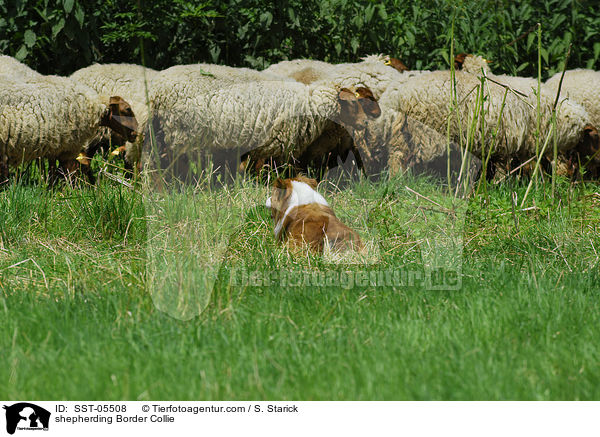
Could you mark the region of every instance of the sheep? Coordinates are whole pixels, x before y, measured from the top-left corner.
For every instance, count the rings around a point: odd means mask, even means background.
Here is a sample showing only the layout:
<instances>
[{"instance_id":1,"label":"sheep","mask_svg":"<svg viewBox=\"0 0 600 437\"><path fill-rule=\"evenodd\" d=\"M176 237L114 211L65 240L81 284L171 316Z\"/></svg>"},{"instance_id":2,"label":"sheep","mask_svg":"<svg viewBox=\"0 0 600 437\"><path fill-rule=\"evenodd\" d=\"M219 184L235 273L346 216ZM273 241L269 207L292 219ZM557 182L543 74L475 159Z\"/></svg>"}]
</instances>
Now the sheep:
<instances>
[{"instance_id":1,"label":"sheep","mask_svg":"<svg viewBox=\"0 0 600 437\"><path fill-rule=\"evenodd\" d=\"M93 89L101 95L117 95L122 97L131 105L139 126L145 126L148 116L147 88L153 79L158 73L157 71L143 66L132 64L94 64L73 73L70 78ZM141 148L144 140L140 138L134 143L126 142L124 138L110 132L109 128L103 127L95 138L86 147L85 154L88 158L92 157L100 147L106 147L109 141L114 144L121 144L125 152L125 160L127 164L133 166L139 163L141 156Z\"/></svg>"},{"instance_id":2,"label":"sheep","mask_svg":"<svg viewBox=\"0 0 600 437\"><path fill-rule=\"evenodd\" d=\"M281 77L292 78L300 82L307 84L311 83L321 78L328 71L334 68L334 65L323 61L306 59L295 59L297 60L282 61L276 64L273 64L264 70L263 72Z\"/></svg>"},{"instance_id":3,"label":"sheep","mask_svg":"<svg viewBox=\"0 0 600 437\"><path fill-rule=\"evenodd\" d=\"M501 106L505 92L505 88L490 81L484 81L484 111L485 131L483 137L478 126L474 133L474 142L470 146L470 151L479 158L484 158L492 143L493 133L497 130L497 140L492 157L497 164L508 165L515 157L523 162L535 153L536 111L534 107L520 96L508 92L500 124L498 122ZM442 135L446 135L448 118L450 113L449 106L452 100L451 74L447 71L427 73L414 78L405 83L390 87L380 99L380 104L404 113L409 117L430 127ZM556 132L559 146L559 152L564 153L594 141L596 134L584 109L580 106L568 101L560 105ZM465 144L466 134L477 112L477 97L481 84L480 79L473 74L457 71L455 75L460 124L454 116L450 125L450 139L459 144ZM542 111L544 115L541 126L546 126L551 113L551 98L542 98Z\"/></svg>"},{"instance_id":4,"label":"sheep","mask_svg":"<svg viewBox=\"0 0 600 437\"><path fill-rule=\"evenodd\" d=\"M570 99L582 105L589 114L592 124L596 126L600 126L600 72L584 69L566 70L561 87L561 95ZM545 86L555 94L557 93L562 73L557 73L545 82Z\"/></svg>"},{"instance_id":5,"label":"sheep","mask_svg":"<svg viewBox=\"0 0 600 437\"><path fill-rule=\"evenodd\" d=\"M465 72L478 75L482 74L490 78L499 83L528 96L532 94L532 91L537 90L537 79L529 77L524 77L505 75L499 75L493 74L489 66L490 61L480 56L462 53L455 57L455 67Z\"/></svg>"},{"instance_id":6,"label":"sheep","mask_svg":"<svg viewBox=\"0 0 600 437\"><path fill-rule=\"evenodd\" d=\"M151 119L158 143L145 148L149 153L158 152L162 159L161 166L173 165L175 172L187 173L186 159L192 153L209 153L231 157L237 154L250 161L258 162L262 159L272 158L279 163L293 161L303 154L310 145L325 132L334 128L336 123L355 128L363 127L366 117L377 116L372 99L363 97L326 80L307 85L289 80L272 80L272 75L259 72L200 64L173 67L161 72L152 83L151 94L152 110ZM157 160L151 159L148 164L153 165Z\"/></svg>"},{"instance_id":7,"label":"sheep","mask_svg":"<svg viewBox=\"0 0 600 437\"><path fill-rule=\"evenodd\" d=\"M26 80L15 80L4 77L0 85L0 156L2 160L0 167L0 178L3 182L8 180L8 168L38 158L49 158L50 168L54 169L54 163L58 160L62 169L70 170L75 162L75 157L80 153L82 146L96 134L100 126L107 126L113 129L131 141L135 140L136 132L138 127L135 118L131 116L131 107L120 97L101 97L93 90L67 78L55 76L43 76Z\"/></svg>"},{"instance_id":8,"label":"sheep","mask_svg":"<svg viewBox=\"0 0 600 437\"><path fill-rule=\"evenodd\" d=\"M600 156L596 155L600 147L598 143L598 133L596 127L600 122L600 117L594 117L592 99L585 100L588 104L584 104L585 92L580 92L580 98L562 99L557 107L557 137L562 158L577 160L573 154L577 154L581 157L597 157L590 169L593 173L600 164ZM462 65L462 70L468 73L478 73L521 94L534 114L530 119L531 126L529 126L530 133L527 141L530 153L534 149L530 146L536 143L535 134L537 130L538 81L533 78L517 77L505 75L496 75L491 72L488 65L488 61L479 56L461 54L457 56L456 62ZM541 141L545 138L544 133L549 124L553 109L556 103L556 96L561 75L557 75L545 84L540 84L539 101L541 117L540 124L542 131ZM591 84L592 74L581 74L585 84ZM571 94L565 93L566 97L570 98ZM571 95L576 96L576 91Z\"/></svg>"},{"instance_id":9,"label":"sheep","mask_svg":"<svg viewBox=\"0 0 600 437\"><path fill-rule=\"evenodd\" d=\"M264 71L269 73L291 78L297 81L308 85L326 78L337 82L343 87L365 87L371 89L377 99L383 93L390 82L403 82L414 76L421 74L421 71L408 71L405 65L397 59L382 55L370 55L363 58L361 62L355 63L329 64L321 61L309 60L301 60L285 61L273 65Z\"/></svg>"},{"instance_id":10,"label":"sheep","mask_svg":"<svg viewBox=\"0 0 600 437\"><path fill-rule=\"evenodd\" d=\"M362 62L356 63L349 63L333 64L318 60L304 59L299 59L286 61L282 61L276 64L273 64L263 71L277 76L284 77L293 78L307 84L313 81L320 79L330 71L338 67L354 66L363 63L379 63L390 66L400 72L409 71L408 67L398 59L385 55L377 54L379 55L369 55L362 58ZM303 76L299 73L305 70L314 72L314 79L308 82L299 79Z\"/></svg>"},{"instance_id":11,"label":"sheep","mask_svg":"<svg viewBox=\"0 0 600 437\"><path fill-rule=\"evenodd\" d=\"M592 127L596 127L600 126L600 105L598 102L598 93L600 89L600 73L592 70L580 69L566 71L564 77L561 87L561 97L565 97L583 106L589 115L591 125L589 129L589 140L586 148L580 152L582 157L587 160L592 159L593 165L589 168L593 173L597 173L600 168L600 156L598 143L594 139L594 135L599 136ZM546 81L545 86L553 95L557 94L562 73L558 73Z\"/></svg>"},{"instance_id":12,"label":"sheep","mask_svg":"<svg viewBox=\"0 0 600 437\"><path fill-rule=\"evenodd\" d=\"M342 64L335 65L331 70L327 71L323 77L338 84L343 87L365 87L370 89L373 93L376 99L379 99L390 85L403 83L411 79L424 73L423 71L399 71L387 65L389 57L381 55L371 55L364 58L363 62Z\"/></svg>"},{"instance_id":13,"label":"sheep","mask_svg":"<svg viewBox=\"0 0 600 437\"><path fill-rule=\"evenodd\" d=\"M369 121L364 129L360 131L355 131L353 140L361 162L369 176L376 176L386 169L390 176L409 169L419 172L425 171L440 176L447 176L448 148L450 148L450 158L451 170L455 176L460 172L461 164L461 154L458 145L452 141L448 145L448 138L426 125L410 117L405 113L381 105L381 117ZM480 160L470 156L468 172L474 177L479 169Z\"/></svg>"},{"instance_id":14,"label":"sheep","mask_svg":"<svg viewBox=\"0 0 600 437\"><path fill-rule=\"evenodd\" d=\"M4 55L0 55L0 76L7 77L11 79L35 79L43 76L24 64L9 56Z\"/></svg>"},{"instance_id":15,"label":"sheep","mask_svg":"<svg viewBox=\"0 0 600 437\"><path fill-rule=\"evenodd\" d=\"M438 71L417 76L406 82L392 85L384 94L379 101L381 105L403 113L412 118L430 127L445 136L450 112L449 107L452 101L452 92L450 71ZM507 97L507 108L513 108L504 112L502 123L499 130L499 142L498 147L503 155L511 155L519 152L529 132L525 129L508 129L507 126L518 126L520 121L528 119L529 115L526 105L510 93ZM474 117L476 110L477 93L481 83L475 76L467 73L456 72L456 92L459 103L461 126L454 117L451 126L451 137L453 141L460 142L461 133L464 139L469 123ZM504 89L490 82L489 89L485 91L490 94L487 104L489 109L485 115L486 138L491 138L491 132L496 128ZM478 141L480 133L476 131Z\"/></svg>"}]
</instances>

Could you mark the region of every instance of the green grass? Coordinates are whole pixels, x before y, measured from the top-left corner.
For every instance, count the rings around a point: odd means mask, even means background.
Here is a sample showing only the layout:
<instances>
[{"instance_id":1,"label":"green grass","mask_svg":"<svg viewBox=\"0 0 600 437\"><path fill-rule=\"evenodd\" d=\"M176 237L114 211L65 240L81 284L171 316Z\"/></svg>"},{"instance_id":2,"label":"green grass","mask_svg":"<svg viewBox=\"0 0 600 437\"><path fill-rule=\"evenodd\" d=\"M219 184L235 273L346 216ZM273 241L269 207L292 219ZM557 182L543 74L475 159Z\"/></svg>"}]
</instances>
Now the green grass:
<instances>
[{"instance_id":1,"label":"green grass","mask_svg":"<svg viewBox=\"0 0 600 437\"><path fill-rule=\"evenodd\" d=\"M38 185L12 184L0 195L0 399L190 399L403 400L600 399L600 264L600 186L558 183L558 201L553 204L548 183L532 189L526 206L536 208L512 213L512 191L522 199L527 184L514 180L488 188L488 197L469 200L463 232L462 288L452 291L432 291L420 286L302 287L234 285L231 272L243 266L252 270L331 271L367 271L402 266L422 270L422 247L428 227L442 225L448 216L418 207L430 205L404 189L406 185L437 202L445 202L442 193L430 179L405 177L373 183L360 180L343 189L323 184L321 190L341 217L378 248L375 261L340 266L318 256L294 256L272 237L272 223L263 205L268 189L250 180L226 189L200 187L147 197L103 180L96 188L48 190ZM208 296L183 295L184 306L165 303L167 311L181 316L175 319L155 308L161 284L191 284L175 274L201 271L214 267L216 284ZM160 259L185 260L171 271L160 265ZM201 316L180 320L190 315L207 304ZM214 226L227 221L229 228Z\"/></svg>"}]
</instances>

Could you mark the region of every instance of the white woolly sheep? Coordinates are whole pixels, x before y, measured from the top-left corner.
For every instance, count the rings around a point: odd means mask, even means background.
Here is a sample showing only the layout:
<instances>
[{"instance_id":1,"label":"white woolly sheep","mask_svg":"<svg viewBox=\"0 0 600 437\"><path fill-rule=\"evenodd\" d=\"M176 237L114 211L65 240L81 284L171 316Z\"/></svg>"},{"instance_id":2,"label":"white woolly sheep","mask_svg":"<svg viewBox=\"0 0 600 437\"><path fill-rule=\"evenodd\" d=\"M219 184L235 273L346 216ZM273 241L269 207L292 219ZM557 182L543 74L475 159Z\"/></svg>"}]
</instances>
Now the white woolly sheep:
<instances>
[{"instance_id":1,"label":"white woolly sheep","mask_svg":"<svg viewBox=\"0 0 600 437\"><path fill-rule=\"evenodd\" d=\"M600 72L584 69L566 70L561 87L561 99L565 97L583 106L589 116L591 125L597 128L600 124ZM581 152L582 157L594 157L594 161L596 169L590 168L591 172L597 172L600 167L600 154L598 151L600 147L596 142L590 140L589 147ZM562 73L557 73L544 84L552 96L557 94ZM593 137L594 133L591 129L589 134Z\"/></svg>"},{"instance_id":2,"label":"white woolly sheep","mask_svg":"<svg viewBox=\"0 0 600 437\"><path fill-rule=\"evenodd\" d=\"M507 163L514 157L522 161L531 157L535 152L536 109L521 97L509 92L506 96L506 102L499 125L498 121L505 88L490 81L485 81L484 90L484 111L485 131L483 137L486 154L492 144L493 132L497 130L497 141L492 156L496 162ZM430 127L445 136L452 97L451 77L448 71L441 71L422 75L397 86L389 87L380 100L380 104L404 113L409 117ZM564 153L593 139L594 134L589 125L590 120L583 108L571 102L564 102L559 109L557 132L559 151ZM481 82L477 75L456 71L457 100L459 104L460 125L453 115L450 127L451 140L459 144L465 144L466 134L477 112L477 97ZM474 137L474 142L469 150L481 159L483 154L481 131L478 124ZM551 99L544 99L542 101L542 127L546 127L550 111Z\"/></svg>"},{"instance_id":3,"label":"white woolly sheep","mask_svg":"<svg viewBox=\"0 0 600 437\"><path fill-rule=\"evenodd\" d=\"M29 79L33 79L37 78L42 77L42 75L29 67L28 66L9 56L4 55L0 55L0 76L7 77L14 80Z\"/></svg>"},{"instance_id":4,"label":"white woolly sheep","mask_svg":"<svg viewBox=\"0 0 600 437\"><path fill-rule=\"evenodd\" d=\"M263 71L293 79L297 81L308 85L318 81L327 79L336 82L343 87L365 87L371 89L376 98L380 97L390 82L403 82L414 76L423 73L419 71L406 71L406 66L396 59L383 55L370 55L363 58L362 62L354 63L330 64L320 61L302 59L290 61L283 61L268 68Z\"/></svg>"},{"instance_id":5,"label":"white woolly sheep","mask_svg":"<svg viewBox=\"0 0 600 437\"><path fill-rule=\"evenodd\" d=\"M158 73L157 71L143 66L132 64L94 64L73 73L70 78L93 89L102 95L120 96L131 104L135 116L140 126L145 126L148 116L147 88ZM126 162L131 165L137 164L140 160L143 141L141 135L135 143L125 142L125 138L112 134L112 143L124 145L126 151L125 156ZM86 147L86 155L91 158L99 148L111 139L108 128L101 128L98 136Z\"/></svg>"},{"instance_id":6,"label":"white woolly sheep","mask_svg":"<svg viewBox=\"0 0 600 437\"><path fill-rule=\"evenodd\" d=\"M593 156L600 148L596 127L600 122L600 112L596 108L597 118L594 111L594 99L589 97L588 88L593 89L594 72L588 71L584 73L574 73L573 77L580 76L581 80L569 81L567 87L572 93L563 92L563 96L572 98L559 100L557 108L557 134L560 153L570 152L567 154L578 153L580 157ZM528 143L532 152L531 145L536 143L535 134L537 128L538 82L535 78L518 77L506 75L495 75L489 70L488 61L479 56L461 54L457 56L457 64L462 64L462 70L468 73L481 74L498 83L506 86L524 95L524 99L534 113L530 119ZM557 74L546 83L540 86L539 100L541 117L540 126L542 133L540 141L544 141L556 99L561 74ZM587 85L578 91L577 86L571 88L571 84L579 82ZM600 86L600 73L596 77L596 83ZM598 156L595 164L600 164L600 156Z\"/></svg>"},{"instance_id":7,"label":"white woolly sheep","mask_svg":"<svg viewBox=\"0 0 600 437\"><path fill-rule=\"evenodd\" d=\"M561 87L561 96L566 97L582 105L587 111L594 126L600 126L600 72L585 69L566 70ZM558 73L546 81L545 86L556 95L562 73Z\"/></svg>"},{"instance_id":8,"label":"white woolly sheep","mask_svg":"<svg viewBox=\"0 0 600 437\"><path fill-rule=\"evenodd\" d=\"M25 81L3 78L0 88L0 155L2 159L0 167L0 176L4 182L8 177L8 166L29 162L37 158L49 158L52 169L55 161L59 160L61 166L68 170L83 147L97 132L100 126L109 126L130 140L135 140L137 125L134 117L127 116L132 113L130 106L119 97L104 98L99 96L95 91L72 80L56 76L42 76Z\"/></svg>"},{"instance_id":9,"label":"white woolly sheep","mask_svg":"<svg viewBox=\"0 0 600 437\"><path fill-rule=\"evenodd\" d=\"M441 175L446 175L448 151L448 141L446 135L441 134L430 127L410 117L404 113L382 106L381 116L377 119L369 121L364 130L355 132L354 138L355 148L360 156L361 162L369 175L375 175L386 169L392 175L410 168L416 171L426 171ZM457 174L460 169L461 160L459 148L455 143L450 142L450 151L451 171ZM471 174L478 169L479 160L471 159L469 170Z\"/></svg>"},{"instance_id":10,"label":"white woolly sheep","mask_svg":"<svg viewBox=\"0 0 600 437\"><path fill-rule=\"evenodd\" d=\"M158 153L167 158L162 164L163 168L175 162L182 165L182 172L186 172L186 166L177 158L186 156L191 152L223 154L230 158L255 150L249 157L255 161L268 157L283 163L297 158L321 135L337 123L361 128L367 116L373 116L372 100L358 96L334 83L323 81L308 86L295 81L283 80L269 80L271 76L258 72L199 64L173 67L162 72L153 80L151 94L152 110L151 119L158 141Z\"/></svg>"},{"instance_id":11,"label":"white woolly sheep","mask_svg":"<svg viewBox=\"0 0 600 437\"><path fill-rule=\"evenodd\" d=\"M276 64L273 64L264 70L263 72L281 77L291 78L300 82L307 84L315 81L323 77L334 65L323 61L307 59L297 59L295 60L282 61ZM301 72L306 72L303 76Z\"/></svg>"},{"instance_id":12,"label":"white woolly sheep","mask_svg":"<svg viewBox=\"0 0 600 437\"><path fill-rule=\"evenodd\" d=\"M490 78L499 83L528 96L532 94L533 91L537 90L537 79L529 77L524 77L505 75L499 75L493 74L489 66L490 61L480 56L461 53L455 57L455 66L464 72L478 75L482 74Z\"/></svg>"}]
</instances>

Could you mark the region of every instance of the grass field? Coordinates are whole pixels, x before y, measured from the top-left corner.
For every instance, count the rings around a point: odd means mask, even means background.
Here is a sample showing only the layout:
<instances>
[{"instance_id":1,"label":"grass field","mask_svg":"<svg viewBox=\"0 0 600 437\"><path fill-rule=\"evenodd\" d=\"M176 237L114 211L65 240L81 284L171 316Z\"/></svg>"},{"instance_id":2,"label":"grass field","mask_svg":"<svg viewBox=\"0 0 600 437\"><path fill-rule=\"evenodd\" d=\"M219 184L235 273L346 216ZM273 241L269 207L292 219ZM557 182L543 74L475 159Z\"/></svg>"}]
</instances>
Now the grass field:
<instances>
[{"instance_id":1,"label":"grass field","mask_svg":"<svg viewBox=\"0 0 600 437\"><path fill-rule=\"evenodd\" d=\"M512 192L522 198L527 184L515 180L491 187L488 196L469 199L459 234L463 243L462 255L451 259L462 265L462 288L455 290L429 290L424 285L358 285L322 284L312 287L236 282L236 270L321 272L334 271L368 272L380 269L423 269L423 232L444 222L449 214L432 212L423 206L431 203L406 190L406 186L446 208L442 189L429 179L405 176L378 182L359 181L342 188L325 184L320 189L339 215L373 245L373 256L353 264L337 264L321 257L292 255L272 237L272 222L264 205L268 189L252 180L227 188L193 187L169 194L148 196L103 179L94 189L61 187L52 191L36 183L14 183L0 193L0 399L188 399L405 400L600 399L600 185L559 183L556 201L551 200L549 184L541 184L529 194L526 211L513 210ZM175 302L157 292L181 283L190 294ZM213 293L192 297L194 281L214 280ZM193 274L209 270L214 273L212 279Z\"/></svg>"}]
</instances>

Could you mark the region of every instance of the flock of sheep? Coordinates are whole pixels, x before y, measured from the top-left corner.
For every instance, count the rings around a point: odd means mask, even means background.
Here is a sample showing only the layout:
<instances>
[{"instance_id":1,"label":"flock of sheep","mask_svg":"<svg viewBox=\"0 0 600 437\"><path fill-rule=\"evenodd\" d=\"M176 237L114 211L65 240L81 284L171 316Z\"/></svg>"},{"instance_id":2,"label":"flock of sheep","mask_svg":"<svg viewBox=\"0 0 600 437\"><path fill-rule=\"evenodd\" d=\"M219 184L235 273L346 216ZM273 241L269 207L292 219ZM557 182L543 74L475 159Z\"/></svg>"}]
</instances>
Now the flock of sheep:
<instances>
[{"instance_id":1,"label":"flock of sheep","mask_svg":"<svg viewBox=\"0 0 600 437\"><path fill-rule=\"evenodd\" d=\"M95 64L75 72L70 77L44 76L8 56L0 56L0 183L9 179L9 168L40 158L48 159L51 172L69 174L79 168L91 178L88 162L98 150L106 149L106 144L119 145L128 166L134 169L168 169L173 176L185 179L190 172L190 163L207 155L236 163L238 170L259 171L265 166L287 165L297 171L330 168L352 157L362 170L372 174L386 168L393 173L410 168L423 168L445 161L450 146L462 153L463 148L482 160L489 156L493 168L504 174L530 161L545 141L549 129L554 129L559 158L558 167L564 174L573 175L576 168L584 165L588 174L598 177L600 140L596 126L600 125L600 72L585 70L567 71L561 84L560 73L539 86L536 79L493 74L483 57L462 54L456 56L454 82L450 71L410 71L397 59L374 54L357 63L331 64L315 60L282 61L262 71L207 64L180 65L159 71L132 64ZM551 146L544 151L547 163L552 159ZM556 107L556 124L549 123Z\"/></svg>"}]
</instances>

